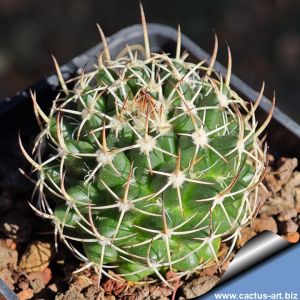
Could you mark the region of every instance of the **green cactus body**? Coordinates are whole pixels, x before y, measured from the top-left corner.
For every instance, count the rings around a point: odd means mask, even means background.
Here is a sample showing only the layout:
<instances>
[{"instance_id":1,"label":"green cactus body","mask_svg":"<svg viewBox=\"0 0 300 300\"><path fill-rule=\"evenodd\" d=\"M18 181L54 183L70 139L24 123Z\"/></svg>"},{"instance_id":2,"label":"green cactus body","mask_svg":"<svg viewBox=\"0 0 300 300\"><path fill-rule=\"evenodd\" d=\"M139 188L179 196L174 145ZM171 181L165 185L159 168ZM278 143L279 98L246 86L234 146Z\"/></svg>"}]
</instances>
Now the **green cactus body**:
<instances>
[{"instance_id":1,"label":"green cactus body","mask_svg":"<svg viewBox=\"0 0 300 300\"><path fill-rule=\"evenodd\" d=\"M180 54L180 40L175 59L165 54L150 53L146 43L146 55L144 59L129 47L125 55L114 61L105 49L106 60L100 59L99 67L92 71L81 75L71 90L65 90L65 95L55 101L49 117L40 112L46 124L38 140L37 150L40 154L37 162L30 160L39 171L39 185L43 187L39 200L40 214L52 219L60 236L74 253L86 262L94 264L103 273L112 277L110 270L127 280L139 281L148 276L157 276L163 281L165 272L170 270L181 275L200 269L213 262L220 264L218 256L221 244L224 239L235 241L241 228L248 224L256 208L257 189L265 169L265 155L260 146L256 121L254 115L255 107L248 110L246 103L229 86L231 68L229 68L225 82L212 68L213 60L208 68L188 62ZM71 241L81 241L84 252L75 249ZM40 111L35 100L36 111Z\"/></svg>"}]
</instances>

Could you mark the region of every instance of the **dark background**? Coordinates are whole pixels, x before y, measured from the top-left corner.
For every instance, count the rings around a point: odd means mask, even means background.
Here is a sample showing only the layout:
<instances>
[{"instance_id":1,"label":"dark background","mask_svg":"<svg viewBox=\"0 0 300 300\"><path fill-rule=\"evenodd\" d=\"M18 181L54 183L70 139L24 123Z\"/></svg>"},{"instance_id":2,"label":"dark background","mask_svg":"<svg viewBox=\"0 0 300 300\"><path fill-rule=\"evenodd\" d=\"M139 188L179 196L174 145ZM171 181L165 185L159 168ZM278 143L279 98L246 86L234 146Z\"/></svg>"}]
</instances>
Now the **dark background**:
<instances>
[{"instance_id":1,"label":"dark background","mask_svg":"<svg viewBox=\"0 0 300 300\"><path fill-rule=\"evenodd\" d=\"M213 30L218 34L220 43L220 54L218 58L222 63L226 63L226 41L230 45L233 57L233 72L255 89L259 89L263 80L266 80L266 96L270 97L275 88L277 96L277 105L300 123L300 0L195 0L142 0L148 22L158 22L176 27L179 22L184 33L190 37L204 49L211 52L213 45ZM107 35L111 35L123 27L140 22L138 0L131 0L0 0L0 99L13 95L17 90L21 90L53 71L52 61L49 55L53 53L61 64L69 60L99 42L98 34L95 23L99 23Z\"/></svg>"}]
</instances>

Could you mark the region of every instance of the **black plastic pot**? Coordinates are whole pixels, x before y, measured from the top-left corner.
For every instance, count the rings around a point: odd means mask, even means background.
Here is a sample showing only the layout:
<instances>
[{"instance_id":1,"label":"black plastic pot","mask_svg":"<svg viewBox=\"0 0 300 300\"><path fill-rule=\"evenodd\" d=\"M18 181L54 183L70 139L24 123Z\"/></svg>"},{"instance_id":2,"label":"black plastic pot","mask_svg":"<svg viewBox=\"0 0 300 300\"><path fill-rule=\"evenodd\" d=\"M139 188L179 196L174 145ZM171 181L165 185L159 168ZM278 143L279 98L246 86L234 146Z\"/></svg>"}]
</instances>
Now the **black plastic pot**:
<instances>
[{"instance_id":1,"label":"black plastic pot","mask_svg":"<svg viewBox=\"0 0 300 300\"><path fill-rule=\"evenodd\" d=\"M31 134L35 127L35 120L28 89L18 92L15 96L3 100L0 104L0 155L4 154L16 145L18 131L21 131L22 135ZM270 256L287 247L289 243L283 240L278 236L267 232L248 243L238 254L225 274L222 282L231 278ZM270 151L277 156L283 156L296 157L300 160L300 126L277 108L275 108L273 118L268 128L268 143L270 146ZM148 28L151 48L152 52L165 52L173 54L175 47L177 36L176 30L167 26L156 24L148 24ZM113 57L117 55L124 47L127 44L143 44L143 38L142 29L140 25L134 25L119 31L108 39L110 50ZM90 69L96 60L96 57L103 45L99 44L81 55L76 57L66 64L61 67L64 78L68 79L75 75L80 68ZM42 109L47 110L50 106L56 94L58 86L58 79L56 75L50 75L29 88L37 92L37 98ZM182 47L190 53L192 60L198 61L200 60L207 59L211 56L203 50L187 37L182 35ZM258 93L233 74L231 84L234 89L247 99L253 101L257 98ZM272 105L269 99L264 97L260 105L258 113L259 119L264 120ZM0 300L2 295L7 299L16 299L13 294L3 288L3 282L0 281ZM214 67L221 73L226 74L226 70L222 65L217 62ZM260 247L254 247L259 243Z\"/></svg>"}]
</instances>

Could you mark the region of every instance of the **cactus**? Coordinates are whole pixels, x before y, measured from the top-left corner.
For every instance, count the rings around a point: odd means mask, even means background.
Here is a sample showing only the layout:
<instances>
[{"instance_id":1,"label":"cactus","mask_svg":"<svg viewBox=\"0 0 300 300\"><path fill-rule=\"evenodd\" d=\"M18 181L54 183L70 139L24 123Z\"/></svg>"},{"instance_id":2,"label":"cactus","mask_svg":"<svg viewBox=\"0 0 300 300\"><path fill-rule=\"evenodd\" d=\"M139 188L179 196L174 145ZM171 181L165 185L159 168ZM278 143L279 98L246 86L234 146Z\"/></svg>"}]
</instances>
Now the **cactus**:
<instances>
[{"instance_id":1,"label":"cactus","mask_svg":"<svg viewBox=\"0 0 300 300\"><path fill-rule=\"evenodd\" d=\"M21 150L32 165L37 174L35 191L39 194L36 204L29 203L37 214L53 222L56 234L76 256L85 262L87 266L95 266L100 273L117 280L141 281L150 275L170 285L165 276L167 271L175 272L179 277L201 269L214 263L221 265L219 254L222 243L231 241L228 257L243 227L251 221L257 210L258 188L261 184L267 166L266 151L259 138L270 120L274 106L264 123L259 128L255 118L255 111L262 97L263 89L254 105L245 102L230 88L231 66L231 55L228 47L228 69L225 78L214 70L218 44L216 37L214 51L209 63L202 61L196 64L185 61L188 55L181 52L181 35L178 27L178 40L175 57L158 53L151 53L144 14L141 7L145 46L127 46L116 60L112 60L105 36L99 26L104 48L99 55L98 64L92 71L83 72L66 84L56 61L54 60L62 90L54 101L51 111L48 116L41 110L37 102L35 93L31 93L37 119L41 129L34 146L35 158L31 157L20 142Z\"/></svg>"}]
</instances>

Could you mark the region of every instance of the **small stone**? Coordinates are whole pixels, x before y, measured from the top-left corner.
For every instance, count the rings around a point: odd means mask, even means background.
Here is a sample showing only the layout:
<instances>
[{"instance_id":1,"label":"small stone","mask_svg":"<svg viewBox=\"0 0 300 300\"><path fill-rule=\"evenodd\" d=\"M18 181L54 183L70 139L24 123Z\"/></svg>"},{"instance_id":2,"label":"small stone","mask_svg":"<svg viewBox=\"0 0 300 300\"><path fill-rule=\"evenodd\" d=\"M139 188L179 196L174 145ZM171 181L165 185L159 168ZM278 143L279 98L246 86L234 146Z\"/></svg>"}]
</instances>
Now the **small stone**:
<instances>
[{"instance_id":1,"label":"small stone","mask_svg":"<svg viewBox=\"0 0 300 300\"><path fill-rule=\"evenodd\" d=\"M271 198L270 196L264 205L260 210L260 216L264 215L273 216L278 216L278 220L282 221L286 221L297 215L297 211L294 207L294 203L289 200L286 198L279 196L276 195L278 194L274 194Z\"/></svg>"},{"instance_id":2,"label":"small stone","mask_svg":"<svg viewBox=\"0 0 300 300\"><path fill-rule=\"evenodd\" d=\"M281 190L282 186L281 182L280 181L276 179L274 175L270 173L267 173L265 177L265 181L267 182L268 189L272 191L274 193L275 193Z\"/></svg>"},{"instance_id":3,"label":"small stone","mask_svg":"<svg viewBox=\"0 0 300 300\"><path fill-rule=\"evenodd\" d=\"M296 203L295 204L295 208L297 211L297 213L300 213L300 187L299 187L295 189L295 199Z\"/></svg>"},{"instance_id":4,"label":"small stone","mask_svg":"<svg viewBox=\"0 0 300 300\"><path fill-rule=\"evenodd\" d=\"M50 281L52 278L52 272L50 268L47 268L41 272L41 274L44 284L47 285Z\"/></svg>"},{"instance_id":5,"label":"small stone","mask_svg":"<svg viewBox=\"0 0 300 300\"><path fill-rule=\"evenodd\" d=\"M274 233L277 233L278 231L277 225L273 217L262 217L254 220L252 226L253 230L259 233L268 230L266 231L270 231Z\"/></svg>"},{"instance_id":6,"label":"small stone","mask_svg":"<svg viewBox=\"0 0 300 300\"><path fill-rule=\"evenodd\" d=\"M48 287L52 292L57 293L58 289L57 285L53 283L54 284L49 285Z\"/></svg>"},{"instance_id":7,"label":"small stone","mask_svg":"<svg viewBox=\"0 0 300 300\"><path fill-rule=\"evenodd\" d=\"M116 294L117 295L121 293L126 287L126 283L125 281L123 282L116 281L116 280L109 279L104 283L103 287L105 291L106 292L111 294L112 293Z\"/></svg>"},{"instance_id":8,"label":"small stone","mask_svg":"<svg viewBox=\"0 0 300 300\"><path fill-rule=\"evenodd\" d=\"M296 209L292 208L290 209L289 209L280 213L278 217L278 220L281 221L288 221L288 220L297 216L297 212Z\"/></svg>"},{"instance_id":9,"label":"small stone","mask_svg":"<svg viewBox=\"0 0 300 300\"><path fill-rule=\"evenodd\" d=\"M182 288L184 296L188 299L192 299L196 297L200 296L207 292L216 285L219 280L219 277L215 276L204 276L193 280L185 285Z\"/></svg>"},{"instance_id":10,"label":"small stone","mask_svg":"<svg viewBox=\"0 0 300 300\"><path fill-rule=\"evenodd\" d=\"M28 272L29 273L34 272L38 272L42 271L46 268L47 268L50 262L52 255L52 248L50 243L38 241L35 241L28 246L24 254L21 259L19 264L20 268Z\"/></svg>"},{"instance_id":11,"label":"small stone","mask_svg":"<svg viewBox=\"0 0 300 300\"><path fill-rule=\"evenodd\" d=\"M297 232L291 232L293 233L288 233L285 235L284 236L285 239L292 243L297 243L299 241L300 237L299 233Z\"/></svg>"},{"instance_id":12,"label":"small stone","mask_svg":"<svg viewBox=\"0 0 300 300\"><path fill-rule=\"evenodd\" d=\"M80 275L75 277L72 283L74 290L81 291L90 285L91 285L91 282L89 278L84 275Z\"/></svg>"},{"instance_id":13,"label":"small stone","mask_svg":"<svg viewBox=\"0 0 300 300\"><path fill-rule=\"evenodd\" d=\"M17 245L12 239L7 239L5 240L6 248L13 250L15 250Z\"/></svg>"},{"instance_id":14,"label":"small stone","mask_svg":"<svg viewBox=\"0 0 300 300\"><path fill-rule=\"evenodd\" d=\"M18 283L18 287L22 290L23 290L23 291L28 289L29 287L29 283L26 281L22 281Z\"/></svg>"},{"instance_id":15,"label":"small stone","mask_svg":"<svg viewBox=\"0 0 300 300\"><path fill-rule=\"evenodd\" d=\"M91 281L92 281L94 285L98 285L99 279L99 275L97 274L92 274L88 276Z\"/></svg>"},{"instance_id":16,"label":"small stone","mask_svg":"<svg viewBox=\"0 0 300 300\"><path fill-rule=\"evenodd\" d=\"M299 226L293 221L291 220L287 220L289 221L282 222L279 224L279 228L282 233L286 233L297 232Z\"/></svg>"},{"instance_id":17,"label":"small stone","mask_svg":"<svg viewBox=\"0 0 300 300\"><path fill-rule=\"evenodd\" d=\"M17 264L18 258L18 252L15 250L7 249L6 247L0 246L0 269L3 268L4 268L8 265L12 265L14 268Z\"/></svg>"},{"instance_id":18,"label":"small stone","mask_svg":"<svg viewBox=\"0 0 300 300\"><path fill-rule=\"evenodd\" d=\"M279 178L280 178L281 185L283 185L287 183L292 176L294 170L297 166L298 164L298 160L295 158L283 158L285 157L281 158L281 162L282 164L278 170L277 170Z\"/></svg>"},{"instance_id":19,"label":"small stone","mask_svg":"<svg viewBox=\"0 0 300 300\"><path fill-rule=\"evenodd\" d=\"M17 295L19 300L26 300L30 299L34 296L33 291L33 290L29 288L26 290L24 290L18 293Z\"/></svg>"}]
</instances>

